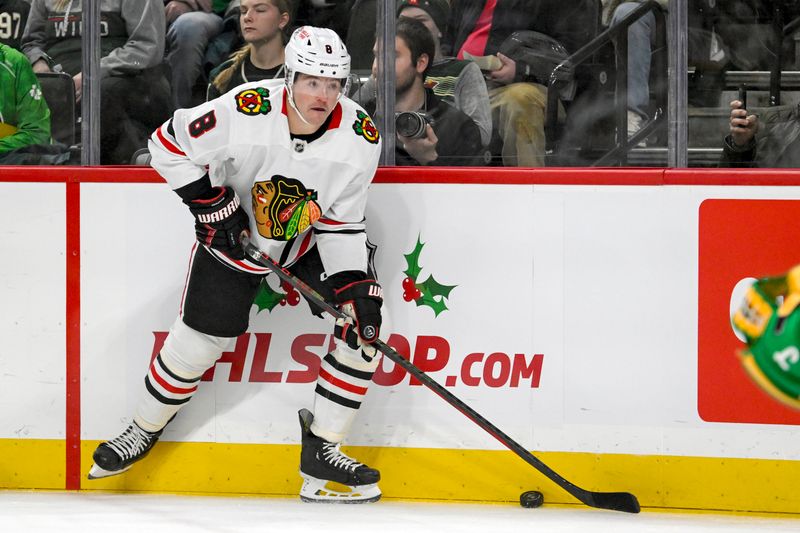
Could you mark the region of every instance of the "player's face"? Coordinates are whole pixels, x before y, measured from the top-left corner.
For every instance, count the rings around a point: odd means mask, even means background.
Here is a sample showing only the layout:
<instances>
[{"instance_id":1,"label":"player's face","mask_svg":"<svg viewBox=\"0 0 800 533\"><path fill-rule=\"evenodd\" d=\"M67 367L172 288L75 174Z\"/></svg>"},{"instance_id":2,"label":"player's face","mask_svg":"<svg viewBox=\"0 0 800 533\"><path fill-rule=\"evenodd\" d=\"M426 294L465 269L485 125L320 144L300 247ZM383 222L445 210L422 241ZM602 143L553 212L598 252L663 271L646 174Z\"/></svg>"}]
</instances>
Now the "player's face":
<instances>
[{"instance_id":1,"label":"player's face","mask_svg":"<svg viewBox=\"0 0 800 533\"><path fill-rule=\"evenodd\" d=\"M240 24L243 37L246 42L251 43L256 43L260 41L267 41L280 35L282 28L289 22L289 14L280 12L277 6L270 0L241 0L240 7Z\"/></svg>"},{"instance_id":2,"label":"player's face","mask_svg":"<svg viewBox=\"0 0 800 533\"><path fill-rule=\"evenodd\" d=\"M341 80L333 78L313 76L304 74L298 74L292 88L295 104L307 122L318 128L324 123L338 101L342 88Z\"/></svg>"}]
</instances>

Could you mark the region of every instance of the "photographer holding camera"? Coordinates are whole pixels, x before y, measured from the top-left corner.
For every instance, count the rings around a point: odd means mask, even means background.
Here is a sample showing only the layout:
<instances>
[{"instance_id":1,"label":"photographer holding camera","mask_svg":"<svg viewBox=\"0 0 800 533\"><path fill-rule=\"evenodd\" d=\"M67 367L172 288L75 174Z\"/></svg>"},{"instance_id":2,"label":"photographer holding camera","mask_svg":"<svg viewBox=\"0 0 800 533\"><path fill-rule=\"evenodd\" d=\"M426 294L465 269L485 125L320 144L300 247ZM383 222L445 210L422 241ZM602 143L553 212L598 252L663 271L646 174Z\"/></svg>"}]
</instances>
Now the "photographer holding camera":
<instances>
[{"instance_id":1,"label":"photographer holding camera","mask_svg":"<svg viewBox=\"0 0 800 533\"><path fill-rule=\"evenodd\" d=\"M437 97L431 89L425 88L423 80L435 54L435 44L429 30L420 22L413 19L399 18L396 27L396 99L395 103L397 139L396 148L396 165L401 166L426 165L453 166L478 166L483 164L481 136L477 124L466 114ZM364 107L371 114L375 109L375 102L364 102ZM377 63L373 61L373 78L377 71Z\"/></svg>"}]
</instances>

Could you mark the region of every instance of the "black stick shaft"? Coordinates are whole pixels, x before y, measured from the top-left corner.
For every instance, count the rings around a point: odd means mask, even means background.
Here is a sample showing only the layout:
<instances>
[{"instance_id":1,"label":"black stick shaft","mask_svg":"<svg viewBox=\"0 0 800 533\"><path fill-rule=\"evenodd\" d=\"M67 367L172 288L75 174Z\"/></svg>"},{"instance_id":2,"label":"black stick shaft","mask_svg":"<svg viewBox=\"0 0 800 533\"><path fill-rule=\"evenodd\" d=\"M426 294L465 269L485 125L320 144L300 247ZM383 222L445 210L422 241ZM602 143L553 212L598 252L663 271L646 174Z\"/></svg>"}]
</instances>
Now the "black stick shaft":
<instances>
[{"instance_id":1,"label":"black stick shaft","mask_svg":"<svg viewBox=\"0 0 800 533\"><path fill-rule=\"evenodd\" d=\"M465 403L378 338L373 344L375 348L404 369L452 406L470 419L505 446L567 492L586 505L593 507L632 513L638 513L640 509L638 501L634 495L626 492L592 492L577 486L564 478ZM250 243L246 241L245 250L250 258L269 269L335 318L348 318L346 314L328 302L317 292Z\"/></svg>"}]
</instances>

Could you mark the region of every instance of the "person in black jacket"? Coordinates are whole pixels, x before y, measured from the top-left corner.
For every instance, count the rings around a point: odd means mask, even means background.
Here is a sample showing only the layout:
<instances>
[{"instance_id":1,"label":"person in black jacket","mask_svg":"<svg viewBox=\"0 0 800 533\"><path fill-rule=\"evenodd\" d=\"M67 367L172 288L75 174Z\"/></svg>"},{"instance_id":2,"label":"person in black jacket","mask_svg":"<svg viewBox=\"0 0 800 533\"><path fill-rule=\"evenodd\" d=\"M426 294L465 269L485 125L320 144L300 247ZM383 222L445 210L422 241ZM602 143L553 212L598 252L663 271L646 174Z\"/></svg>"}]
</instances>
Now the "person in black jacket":
<instances>
[{"instance_id":1,"label":"person in black jacket","mask_svg":"<svg viewBox=\"0 0 800 533\"><path fill-rule=\"evenodd\" d=\"M598 0L483 0L470 2L454 2L442 44L444 53L463 59L465 52L473 56L496 56L500 66L483 65L490 87L489 94L493 117L493 124L503 141L502 158L505 166L542 166L544 162L544 123L547 87L532 81L539 81L534 68L520 57L511 57L499 52L514 32L524 30L535 31L557 40L569 53L573 53L595 36L599 20L600 9Z\"/></svg>"},{"instance_id":2,"label":"person in black jacket","mask_svg":"<svg viewBox=\"0 0 800 533\"><path fill-rule=\"evenodd\" d=\"M432 35L422 23L415 19L399 18L396 27L396 93L395 110L396 114L407 112L422 113L427 119L420 136L403 136L398 132L395 155L397 165L478 166L483 164L481 135L478 126L469 116L441 99L424 86L424 79L435 53L435 46ZM371 115L375 110L375 101L362 103ZM373 61L373 78L377 72L377 63Z\"/></svg>"}]
</instances>

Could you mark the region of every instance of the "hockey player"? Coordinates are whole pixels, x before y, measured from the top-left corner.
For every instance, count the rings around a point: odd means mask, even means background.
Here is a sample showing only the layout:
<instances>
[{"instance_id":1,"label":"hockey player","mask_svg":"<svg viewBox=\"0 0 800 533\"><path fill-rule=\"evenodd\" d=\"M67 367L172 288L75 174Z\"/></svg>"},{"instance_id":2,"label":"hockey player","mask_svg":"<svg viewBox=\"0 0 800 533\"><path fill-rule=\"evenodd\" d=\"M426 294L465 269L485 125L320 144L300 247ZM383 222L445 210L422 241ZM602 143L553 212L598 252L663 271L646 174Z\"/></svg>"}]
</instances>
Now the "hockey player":
<instances>
[{"instance_id":1,"label":"hockey player","mask_svg":"<svg viewBox=\"0 0 800 533\"><path fill-rule=\"evenodd\" d=\"M333 30L302 26L293 33L285 51L286 80L250 82L196 108L179 110L150 137L152 164L194 214L197 238L180 313L145 378L144 393L129 427L119 436L97 446L89 479L122 473L147 454L173 416L193 396L203 373L247 330L250 309L261 280L268 270L244 257L241 235L249 234L251 241L351 315L354 328L340 319L335 325L335 349L324 357L315 390L313 412L300 410L302 444L300 472L304 480L300 494L304 501L374 501L380 498L379 472L343 454L339 448L361 404L379 360L371 343L378 338L381 321L382 292L368 266L364 213L368 189L379 162L380 138L371 118L345 95L351 60L343 43ZM328 480L352 487L351 491L322 490Z\"/></svg>"},{"instance_id":2,"label":"hockey player","mask_svg":"<svg viewBox=\"0 0 800 533\"><path fill-rule=\"evenodd\" d=\"M800 335L800 265L796 265L783 276L759 278L746 291L743 302L730 319L734 329L748 346L738 354L744 368L757 385L779 402L796 409L800 409Z\"/></svg>"}]
</instances>

